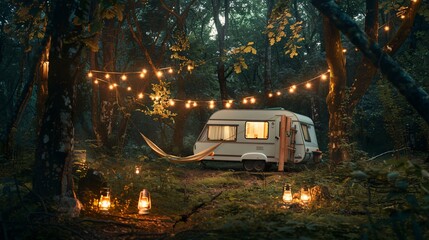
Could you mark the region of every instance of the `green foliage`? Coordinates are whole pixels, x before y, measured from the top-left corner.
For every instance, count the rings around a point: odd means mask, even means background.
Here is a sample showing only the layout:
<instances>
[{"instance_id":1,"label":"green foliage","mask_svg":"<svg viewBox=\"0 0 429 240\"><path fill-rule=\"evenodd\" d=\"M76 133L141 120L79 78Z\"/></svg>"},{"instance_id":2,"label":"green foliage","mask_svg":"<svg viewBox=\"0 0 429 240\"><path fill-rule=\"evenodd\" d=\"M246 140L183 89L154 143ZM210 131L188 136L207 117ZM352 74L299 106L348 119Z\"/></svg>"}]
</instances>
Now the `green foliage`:
<instances>
[{"instance_id":1,"label":"green foliage","mask_svg":"<svg viewBox=\"0 0 429 240\"><path fill-rule=\"evenodd\" d=\"M170 83L164 81L160 81L160 83L156 84L152 84L152 87L153 93L149 94L152 101L153 101L152 108L148 108L143 112L146 114L153 117L156 122L159 119L168 119L172 121L174 120L173 117L177 115L168 109L169 105L170 107L170 92L169 87Z\"/></svg>"},{"instance_id":2,"label":"green foliage","mask_svg":"<svg viewBox=\"0 0 429 240\"><path fill-rule=\"evenodd\" d=\"M287 37L287 40L284 46L285 52L291 59L298 55L298 49L302 47L298 44L305 40L301 35L303 21L295 21L294 23L293 17L290 11L286 5L286 3L282 2L274 9L267 26L265 32L269 40L271 46L281 41L282 39ZM289 35L286 32L286 27L288 27Z\"/></svg>"}]
</instances>

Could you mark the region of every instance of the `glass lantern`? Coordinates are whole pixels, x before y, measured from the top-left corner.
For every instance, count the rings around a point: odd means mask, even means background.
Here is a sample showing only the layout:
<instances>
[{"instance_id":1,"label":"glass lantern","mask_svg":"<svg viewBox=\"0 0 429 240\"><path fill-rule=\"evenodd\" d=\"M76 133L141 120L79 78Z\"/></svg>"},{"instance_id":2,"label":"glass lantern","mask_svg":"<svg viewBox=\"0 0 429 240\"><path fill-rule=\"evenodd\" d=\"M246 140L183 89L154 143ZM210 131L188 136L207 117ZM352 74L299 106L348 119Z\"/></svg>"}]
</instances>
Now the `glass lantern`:
<instances>
[{"instance_id":1,"label":"glass lantern","mask_svg":"<svg viewBox=\"0 0 429 240\"><path fill-rule=\"evenodd\" d=\"M139 197L138 206L139 214L148 214L150 209L151 209L151 200L149 191L145 189L143 189L140 193Z\"/></svg>"},{"instance_id":2,"label":"glass lantern","mask_svg":"<svg viewBox=\"0 0 429 240\"><path fill-rule=\"evenodd\" d=\"M293 198L291 190L291 186L289 184L285 184L283 188L283 198L282 196L283 202L287 203L291 203L293 199Z\"/></svg>"},{"instance_id":3,"label":"glass lantern","mask_svg":"<svg viewBox=\"0 0 429 240\"><path fill-rule=\"evenodd\" d=\"M109 188L105 188L100 191L100 198L98 206L100 211L108 211L111 205L110 189Z\"/></svg>"},{"instance_id":4,"label":"glass lantern","mask_svg":"<svg viewBox=\"0 0 429 240\"><path fill-rule=\"evenodd\" d=\"M301 189L301 196L300 198L303 203L308 203L311 199L311 197L310 192L308 187L305 187Z\"/></svg>"}]
</instances>

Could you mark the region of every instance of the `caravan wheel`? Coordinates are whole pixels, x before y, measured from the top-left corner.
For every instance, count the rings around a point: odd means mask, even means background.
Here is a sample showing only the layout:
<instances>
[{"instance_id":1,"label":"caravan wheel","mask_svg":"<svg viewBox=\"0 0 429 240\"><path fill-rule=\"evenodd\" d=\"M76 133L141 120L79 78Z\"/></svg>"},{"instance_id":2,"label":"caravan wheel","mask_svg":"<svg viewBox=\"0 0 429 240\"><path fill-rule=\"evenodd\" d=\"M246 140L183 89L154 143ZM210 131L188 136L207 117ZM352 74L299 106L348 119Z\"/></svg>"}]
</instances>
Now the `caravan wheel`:
<instances>
[{"instance_id":1,"label":"caravan wheel","mask_svg":"<svg viewBox=\"0 0 429 240\"><path fill-rule=\"evenodd\" d=\"M265 170L266 165L265 161L254 161L254 170L258 172L261 172Z\"/></svg>"},{"instance_id":2,"label":"caravan wheel","mask_svg":"<svg viewBox=\"0 0 429 240\"><path fill-rule=\"evenodd\" d=\"M265 161L251 160L244 160L243 162L243 166L244 170L249 171L255 171L260 172L265 170L266 165Z\"/></svg>"},{"instance_id":3,"label":"caravan wheel","mask_svg":"<svg viewBox=\"0 0 429 240\"><path fill-rule=\"evenodd\" d=\"M243 162L243 166L244 170L249 171L253 171L254 169L254 165L253 161L248 160L244 160Z\"/></svg>"}]
</instances>

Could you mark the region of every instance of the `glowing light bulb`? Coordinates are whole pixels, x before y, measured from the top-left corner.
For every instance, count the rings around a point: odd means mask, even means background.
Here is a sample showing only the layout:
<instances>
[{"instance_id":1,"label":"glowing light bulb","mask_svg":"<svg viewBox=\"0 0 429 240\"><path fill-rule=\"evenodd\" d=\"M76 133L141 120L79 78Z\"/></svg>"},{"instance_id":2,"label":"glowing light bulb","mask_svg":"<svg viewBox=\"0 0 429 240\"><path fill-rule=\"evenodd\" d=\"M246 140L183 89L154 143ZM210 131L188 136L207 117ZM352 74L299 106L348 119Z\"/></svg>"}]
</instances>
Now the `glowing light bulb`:
<instances>
[{"instance_id":1,"label":"glowing light bulb","mask_svg":"<svg viewBox=\"0 0 429 240\"><path fill-rule=\"evenodd\" d=\"M294 90L298 87L296 85L292 85L291 89L292 87Z\"/></svg>"},{"instance_id":2,"label":"glowing light bulb","mask_svg":"<svg viewBox=\"0 0 429 240\"><path fill-rule=\"evenodd\" d=\"M99 82L96 78L96 80L94 80L94 84L99 84Z\"/></svg>"},{"instance_id":3,"label":"glowing light bulb","mask_svg":"<svg viewBox=\"0 0 429 240\"><path fill-rule=\"evenodd\" d=\"M143 93L139 93L138 96L139 99L141 99L145 96L144 95Z\"/></svg>"},{"instance_id":4,"label":"glowing light bulb","mask_svg":"<svg viewBox=\"0 0 429 240\"><path fill-rule=\"evenodd\" d=\"M321 80L327 80L327 75L326 74L322 74L321 76Z\"/></svg>"},{"instance_id":5,"label":"glowing light bulb","mask_svg":"<svg viewBox=\"0 0 429 240\"><path fill-rule=\"evenodd\" d=\"M105 75L106 80L107 79L111 78L110 77L110 76L107 72Z\"/></svg>"},{"instance_id":6,"label":"glowing light bulb","mask_svg":"<svg viewBox=\"0 0 429 240\"><path fill-rule=\"evenodd\" d=\"M144 73L140 73L139 77L140 75L140 78L144 78L145 76L145 74Z\"/></svg>"},{"instance_id":7,"label":"glowing light bulb","mask_svg":"<svg viewBox=\"0 0 429 240\"><path fill-rule=\"evenodd\" d=\"M400 18L401 19L405 19L406 18L405 15L401 15Z\"/></svg>"},{"instance_id":8,"label":"glowing light bulb","mask_svg":"<svg viewBox=\"0 0 429 240\"><path fill-rule=\"evenodd\" d=\"M243 104L247 104L248 103L248 99L246 98L243 99Z\"/></svg>"},{"instance_id":9,"label":"glowing light bulb","mask_svg":"<svg viewBox=\"0 0 429 240\"><path fill-rule=\"evenodd\" d=\"M191 105L190 102L187 102L185 105L185 107L189 109Z\"/></svg>"},{"instance_id":10,"label":"glowing light bulb","mask_svg":"<svg viewBox=\"0 0 429 240\"><path fill-rule=\"evenodd\" d=\"M109 89L112 90L114 89L114 87L111 83L111 85L109 85Z\"/></svg>"},{"instance_id":11,"label":"glowing light bulb","mask_svg":"<svg viewBox=\"0 0 429 240\"><path fill-rule=\"evenodd\" d=\"M87 76L90 78L93 77L93 73L90 71Z\"/></svg>"},{"instance_id":12,"label":"glowing light bulb","mask_svg":"<svg viewBox=\"0 0 429 240\"><path fill-rule=\"evenodd\" d=\"M385 30L386 32L390 30L390 28L387 24L384 28L384 32Z\"/></svg>"},{"instance_id":13,"label":"glowing light bulb","mask_svg":"<svg viewBox=\"0 0 429 240\"><path fill-rule=\"evenodd\" d=\"M294 93L295 91L295 89L291 87L290 89L289 87L289 93Z\"/></svg>"},{"instance_id":14,"label":"glowing light bulb","mask_svg":"<svg viewBox=\"0 0 429 240\"><path fill-rule=\"evenodd\" d=\"M129 85L127 88L127 91L131 91L132 89Z\"/></svg>"},{"instance_id":15,"label":"glowing light bulb","mask_svg":"<svg viewBox=\"0 0 429 240\"><path fill-rule=\"evenodd\" d=\"M342 52L345 53L347 52L347 49L343 49Z\"/></svg>"},{"instance_id":16,"label":"glowing light bulb","mask_svg":"<svg viewBox=\"0 0 429 240\"><path fill-rule=\"evenodd\" d=\"M163 72L161 71L157 71L156 75L159 77L161 77L163 74Z\"/></svg>"},{"instance_id":17,"label":"glowing light bulb","mask_svg":"<svg viewBox=\"0 0 429 240\"><path fill-rule=\"evenodd\" d=\"M142 70L143 75L144 74L148 73L147 72L147 71L144 67Z\"/></svg>"},{"instance_id":18,"label":"glowing light bulb","mask_svg":"<svg viewBox=\"0 0 429 240\"><path fill-rule=\"evenodd\" d=\"M176 105L175 104L175 101L172 99L169 100L169 105L172 106Z\"/></svg>"},{"instance_id":19,"label":"glowing light bulb","mask_svg":"<svg viewBox=\"0 0 429 240\"><path fill-rule=\"evenodd\" d=\"M197 105L198 105L196 101L193 102L193 107L197 107Z\"/></svg>"},{"instance_id":20,"label":"glowing light bulb","mask_svg":"<svg viewBox=\"0 0 429 240\"><path fill-rule=\"evenodd\" d=\"M117 83L114 83L113 86L114 87L116 88L118 85Z\"/></svg>"},{"instance_id":21,"label":"glowing light bulb","mask_svg":"<svg viewBox=\"0 0 429 240\"><path fill-rule=\"evenodd\" d=\"M171 68L169 68L168 73L172 74L173 73L173 69Z\"/></svg>"},{"instance_id":22,"label":"glowing light bulb","mask_svg":"<svg viewBox=\"0 0 429 240\"><path fill-rule=\"evenodd\" d=\"M215 107L215 103L212 99L209 103L209 108L212 109Z\"/></svg>"},{"instance_id":23,"label":"glowing light bulb","mask_svg":"<svg viewBox=\"0 0 429 240\"><path fill-rule=\"evenodd\" d=\"M273 96L273 93L269 93L268 96L270 98L274 97Z\"/></svg>"},{"instance_id":24,"label":"glowing light bulb","mask_svg":"<svg viewBox=\"0 0 429 240\"><path fill-rule=\"evenodd\" d=\"M125 74L121 76L121 78L123 81L127 80L127 76Z\"/></svg>"},{"instance_id":25,"label":"glowing light bulb","mask_svg":"<svg viewBox=\"0 0 429 240\"><path fill-rule=\"evenodd\" d=\"M310 89L312 85L310 82L307 82L306 84L306 88Z\"/></svg>"},{"instance_id":26,"label":"glowing light bulb","mask_svg":"<svg viewBox=\"0 0 429 240\"><path fill-rule=\"evenodd\" d=\"M280 96L281 94L280 90L279 92L278 90L276 93L277 96Z\"/></svg>"},{"instance_id":27,"label":"glowing light bulb","mask_svg":"<svg viewBox=\"0 0 429 240\"><path fill-rule=\"evenodd\" d=\"M253 104L257 101L256 100L253 96L250 100L250 103Z\"/></svg>"},{"instance_id":28,"label":"glowing light bulb","mask_svg":"<svg viewBox=\"0 0 429 240\"><path fill-rule=\"evenodd\" d=\"M230 108L231 107L231 103L229 102L228 101L225 105L226 108Z\"/></svg>"}]
</instances>

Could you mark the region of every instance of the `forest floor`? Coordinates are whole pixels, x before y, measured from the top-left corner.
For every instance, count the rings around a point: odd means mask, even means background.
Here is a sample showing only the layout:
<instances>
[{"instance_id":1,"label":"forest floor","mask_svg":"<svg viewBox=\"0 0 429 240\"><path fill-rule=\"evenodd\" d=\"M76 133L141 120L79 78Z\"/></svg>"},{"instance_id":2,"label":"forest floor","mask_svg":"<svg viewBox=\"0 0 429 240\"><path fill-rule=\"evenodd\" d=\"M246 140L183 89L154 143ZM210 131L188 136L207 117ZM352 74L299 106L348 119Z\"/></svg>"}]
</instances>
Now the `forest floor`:
<instances>
[{"instance_id":1,"label":"forest floor","mask_svg":"<svg viewBox=\"0 0 429 240\"><path fill-rule=\"evenodd\" d=\"M85 207L77 218L64 218L24 206L18 207L23 197L10 192L0 195L2 210L0 232L3 239L363 239L414 239L429 239L429 194L421 189L428 186L429 176L425 179L423 175L428 169L428 164L423 162L419 156L407 156L396 158L386 158L345 164L332 169L328 164L288 166L286 172L277 172L274 167L268 171L259 173L242 171L239 164L211 164L205 167L198 163L184 164L173 164L164 159L132 158L118 160L105 156L100 156L88 162L89 167L97 169L103 173L111 189L113 205L109 211L103 212L93 208L90 202L82 202ZM144 188L151 192L152 207L147 215L138 215L137 204L139 193ZM293 203L287 204L281 200L284 183L290 184L295 198ZM305 204L299 201L299 192L302 187L309 187L312 191L312 200ZM135 165L142 166L139 174L135 173ZM25 196L25 189L19 194Z\"/></svg>"}]
</instances>

